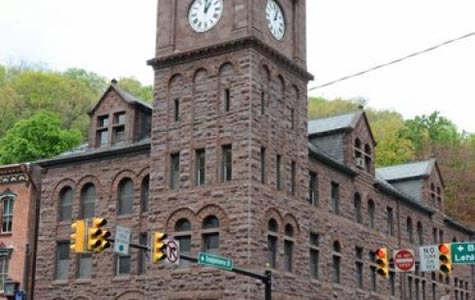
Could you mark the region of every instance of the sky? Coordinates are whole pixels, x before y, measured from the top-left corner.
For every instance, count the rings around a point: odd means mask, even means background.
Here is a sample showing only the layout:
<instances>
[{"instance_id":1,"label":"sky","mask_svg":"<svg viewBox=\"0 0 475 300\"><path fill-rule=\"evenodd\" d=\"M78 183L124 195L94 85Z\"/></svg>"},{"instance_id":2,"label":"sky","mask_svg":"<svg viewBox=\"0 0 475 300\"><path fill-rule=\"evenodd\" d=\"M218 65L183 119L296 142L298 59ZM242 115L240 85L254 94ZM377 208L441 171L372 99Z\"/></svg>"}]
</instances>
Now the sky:
<instances>
[{"instance_id":1,"label":"sky","mask_svg":"<svg viewBox=\"0 0 475 300\"><path fill-rule=\"evenodd\" d=\"M156 0L85 0L79 1L57 0L0 0L0 64L31 63L61 71L71 67L79 67L105 76L110 79L131 76L135 77L145 84L153 84L153 71L145 62L154 56L156 21ZM315 77L315 81L309 83L309 88L373 67L475 31L475 1L471 0L307 0L307 33L308 69ZM436 50L362 76L312 91L309 95L329 98L365 98L371 108L395 110L407 118L438 111L457 125L460 130L475 132L475 35Z\"/></svg>"}]
</instances>

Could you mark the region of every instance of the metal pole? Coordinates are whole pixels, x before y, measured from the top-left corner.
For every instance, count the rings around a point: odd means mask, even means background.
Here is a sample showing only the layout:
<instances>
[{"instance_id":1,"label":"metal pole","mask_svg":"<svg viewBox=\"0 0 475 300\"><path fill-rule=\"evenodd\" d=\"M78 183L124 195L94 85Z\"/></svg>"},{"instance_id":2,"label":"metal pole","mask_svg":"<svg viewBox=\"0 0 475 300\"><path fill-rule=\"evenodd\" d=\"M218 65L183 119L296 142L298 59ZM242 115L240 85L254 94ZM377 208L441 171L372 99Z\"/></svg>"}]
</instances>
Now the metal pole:
<instances>
[{"instance_id":1,"label":"metal pole","mask_svg":"<svg viewBox=\"0 0 475 300\"><path fill-rule=\"evenodd\" d=\"M268 279L264 282L265 284L265 300L272 300L272 275L271 271L267 270L266 272L265 270L265 274L267 278Z\"/></svg>"}]
</instances>

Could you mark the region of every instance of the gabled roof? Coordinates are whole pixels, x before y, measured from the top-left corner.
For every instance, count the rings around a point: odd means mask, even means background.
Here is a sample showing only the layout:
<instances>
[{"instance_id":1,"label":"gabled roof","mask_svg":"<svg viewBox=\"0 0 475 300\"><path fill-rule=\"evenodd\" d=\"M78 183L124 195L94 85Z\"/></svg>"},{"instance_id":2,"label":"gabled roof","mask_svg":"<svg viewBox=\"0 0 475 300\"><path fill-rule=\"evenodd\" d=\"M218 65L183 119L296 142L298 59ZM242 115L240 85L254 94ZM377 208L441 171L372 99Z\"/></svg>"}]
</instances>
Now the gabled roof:
<instances>
[{"instance_id":1,"label":"gabled roof","mask_svg":"<svg viewBox=\"0 0 475 300\"><path fill-rule=\"evenodd\" d=\"M106 95L112 91L115 91L120 97L123 100L127 103L133 105L135 105L139 107L148 111L152 112L152 106L148 103L141 99L121 89L113 82L115 82L114 80L104 93L103 95L94 107L89 113L89 114L93 114L94 112L99 106L106 96Z\"/></svg>"},{"instance_id":2,"label":"gabled roof","mask_svg":"<svg viewBox=\"0 0 475 300\"><path fill-rule=\"evenodd\" d=\"M363 111L356 111L358 112L347 113L349 114L338 115L320 119L310 120L308 123L308 132L309 136L338 131L347 129L351 129L355 127L359 119L363 113Z\"/></svg>"},{"instance_id":3,"label":"gabled roof","mask_svg":"<svg viewBox=\"0 0 475 300\"><path fill-rule=\"evenodd\" d=\"M432 159L428 160L392 166L381 168L376 169L376 174L387 181L401 181L405 180L421 178L425 177L430 176L433 170L436 165L436 159Z\"/></svg>"},{"instance_id":4,"label":"gabled roof","mask_svg":"<svg viewBox=\"0 0 475 300\"><path fill-rule=\"evenodd\" d=\"M342 131L349 131L355 129L362 117L368 126L368 130L373 141L376 145L376 141L373 134L366 114L363 109L361 109L355 112L339 115L318 119L308 121L308 137L323 135L327 135L335 133Z\"/></svg>"}]
</instances>

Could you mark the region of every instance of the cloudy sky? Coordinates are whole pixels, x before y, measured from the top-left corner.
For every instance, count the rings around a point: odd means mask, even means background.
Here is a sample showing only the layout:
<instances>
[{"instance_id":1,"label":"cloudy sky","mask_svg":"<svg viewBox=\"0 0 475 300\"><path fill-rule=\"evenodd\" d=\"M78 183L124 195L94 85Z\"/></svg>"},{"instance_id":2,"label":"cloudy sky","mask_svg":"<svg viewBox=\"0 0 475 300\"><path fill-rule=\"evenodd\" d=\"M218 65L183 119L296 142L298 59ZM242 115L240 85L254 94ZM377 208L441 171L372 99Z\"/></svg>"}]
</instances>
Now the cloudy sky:
<instances>
[{"instance_id":1,"label":"cloudy sky","mask_svg":"<svg viewBox=\"0 0 475 300\"><path fill-rule=\"evenodd\" d=\"M156 0L85 0L79 1L57 0L0 0L0 63L14 64L24 61L43 64L51 69L63 70L69 67L80 67L109 77L134 76L147 85L152 83L152 70L144 62L153 57L155 38ZM357 0L307 0L308 10L308 69L317 79L309 84L310 88L390 61L475 31L475 1L471 0ZM455 122L463 130L475 132L475 36L473 36L434 51L350 80L312 91L311 95L329 98L341 97L345 98L364 97L370 106L379 109L393 109L401 113L407 118L422 114L429 114L436 110Z\"/></svg>"}]
</instances>

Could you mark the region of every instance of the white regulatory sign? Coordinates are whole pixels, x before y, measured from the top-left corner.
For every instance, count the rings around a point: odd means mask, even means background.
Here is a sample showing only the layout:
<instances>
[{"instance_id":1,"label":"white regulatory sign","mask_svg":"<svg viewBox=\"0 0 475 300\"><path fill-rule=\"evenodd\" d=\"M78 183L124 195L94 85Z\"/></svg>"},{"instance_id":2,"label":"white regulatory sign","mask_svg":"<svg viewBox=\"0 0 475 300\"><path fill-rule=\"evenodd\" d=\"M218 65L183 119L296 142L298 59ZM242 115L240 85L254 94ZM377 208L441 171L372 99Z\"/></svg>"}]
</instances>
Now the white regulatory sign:
<instances>
[{"instance_id":1,"label":"white regulatory sign","mask_svg":"<svg viewBox=\"0 0 475 300\"><path fill-rule=\"evenodd\" d=\"M420 266L420 271L425 272L439 271L439 253L438 246L436 245L433 245L429 246L424 246L419 248Z\"/></svg>"},{"instance_id":2,"label":"white regulatory sign","mask_svg":"<svg viewBox=\"0 0 475 300\"><path fill-rule=\"evenodd\" d=\"M130 228L124 227L117 225L116 227L115 236L114 249L114 253L116 253L122 255L129 255L129 249L131 234L131 230Z\"/></svg>"},{"instance_id":3,"label":"white regulatory sign","mask_svg":"<svg viewBox=\"0 0 475 300\"><path fill-rule=\"evenodd\" d=\"M179 249L180 249L179 245L179 241L178 241L170 239L165 241L166 245L166 262L170 264L179 265L180 263L180 258Z\"/></svg>"}]
</instances>

